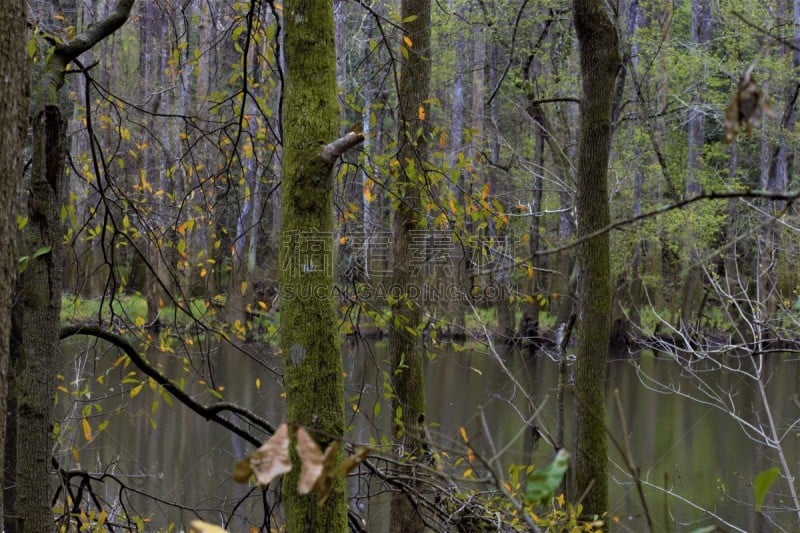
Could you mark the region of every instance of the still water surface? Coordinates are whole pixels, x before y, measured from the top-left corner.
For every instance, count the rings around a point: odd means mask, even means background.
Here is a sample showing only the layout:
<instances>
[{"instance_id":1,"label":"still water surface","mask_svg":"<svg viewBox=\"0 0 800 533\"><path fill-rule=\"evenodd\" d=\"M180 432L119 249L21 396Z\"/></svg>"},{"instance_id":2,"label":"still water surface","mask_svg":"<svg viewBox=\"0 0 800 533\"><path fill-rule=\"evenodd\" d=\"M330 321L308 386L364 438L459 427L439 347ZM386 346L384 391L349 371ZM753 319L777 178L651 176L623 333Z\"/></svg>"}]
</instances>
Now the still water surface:
<instances>
[{"instance_id":1,"label":"still water surface","mask_svg":"<svg viewBox=\"0 0 800 533\"><path fill-rule=\"evenodd\" d=\"M787 505L785 481L779 479L764 504L777 524L766 522L754 511L752 481L756 473L777 465L775 453L753 442L731 416L715 407L672 394L658 393L643 385L636 368L659 381L680 383L683 391L693 393L692 381L670 362L648 354L608 362L608 428L617 441L629 443L631 457L646 482L670 489L676 496L645 487L646 499L658 531L686 531L720 522L699 507L725 520L728 527L745 531L800 530L795 514L771 509ZM149 517L148 532L174 524L186 524L197 516L216 524L227 520L236 501L248 497L236 510L257 525L264 515L260 492L231 482L229 473L234 462L253 450L248 444L176 403L169 407L162 396L147 386L134 398L119 393L119 382L132 368L107 370L117 355L85 349L95 344L73 340L65 347L75 373L107 374L106 383L117 382L116 391L103 390L104 398L95 393L91 401L102 402L103 411L92 416L93 427L107 418L110 424L89 443L78 429L68 443L76 447L82 469L113 474L134 488L159 496L163 504L129 494L125 500L129 512ZM460 427L464 427L477 451L489 450L479 414L482 409L493 443L500 448L518 436L527 412L526 400L495 357L486 351L443 351L426 365L427 419L434 437L444 449L459 441ZM276 425L283 419L283 401L279 377L268 369L280 367L280 360L266 348L247 347L252 359L229 347L215 347L210 358L215 385L222 385L224 401L239 403ZM350 442L366 443L370 437L389 434L391 410L382 398L384 375L375 369L386 368L386 348L374 344L344 351ZM538 423L546 432L555 433L557 364L546 357L513 353L502 359L510 374L543 406ZM798 361L775 357L771 362L767 392L780 428L786 429L797 417ZM619 519L618 530L644 531L642 508L619 453L611 447L611 514ZM757 421L756 410L763 416L755 389L746 379L713 372L704 376L712 390L727 392L734 408L749 421ZM552 449L542 440L534 450L528 433L514 441L503 456L504 463L545 464L552 458ZM385 531L386 499L377 497L368 507L364 501L358 503L370 518L369 531ZM152 354L150 360L169 376L185 376L182 358ZM798 427L785 437L784 444L791 467L800 470ZM195 383L186 387L207 405L217 401ZM104 496L112 504L119 500L117 487L108 482ZM60 407L74 416L84 404L67 405L62 401ZM233 520L231 531L246 531L244 520ZM187 366L208 375L209 369L194 361ZM613 398L615 388L619 393L622 417ZM376 420L375 402L382 403ZM123 416L110 414L121 408Z\"/></svg>"}]
</instances>

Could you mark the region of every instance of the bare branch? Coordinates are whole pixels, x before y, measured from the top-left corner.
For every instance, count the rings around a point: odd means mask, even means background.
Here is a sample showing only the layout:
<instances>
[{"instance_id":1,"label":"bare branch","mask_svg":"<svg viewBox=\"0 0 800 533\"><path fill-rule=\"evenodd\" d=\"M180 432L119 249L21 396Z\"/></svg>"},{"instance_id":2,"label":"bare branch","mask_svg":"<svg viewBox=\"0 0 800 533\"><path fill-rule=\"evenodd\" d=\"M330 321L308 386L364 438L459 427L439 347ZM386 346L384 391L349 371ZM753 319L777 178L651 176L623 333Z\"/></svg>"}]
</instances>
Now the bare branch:
<instances>
[{"instance_id":1,"label":"bare branch","mask_svg":"<svg viewBox=\"0 0 800 533\"><path fill-rule=\"evenodd\" d=\"M119 29L127 21L135 0L120 0L111 15L99 23L90 25L85 31L79 34L70 41L56 46L54 53L61 56L68 62L73 60Z\"/></svg>"},{"instance_id":2,"label":"bare branch","mask_svg":"<svg viewBox=\"0 0 800 533\"><path fill-rule=\"evenodd\" d=\"M321 156L324 160L330 164L334 164L338 157L345 153L345 152L363 142L364 142L365 138L364 134L351 131L344 136L322 147Z\"/></svg>"},{"instance_id":3,"label":"bare branch","mask_svg":"<svg viewBox=\"0 0 800 533\"><path fill-rule=\"evenodd\" d=\"M612 222L606 226L586 235L560 246L535 252L534 256L542 256L555 254L572 248L586 241L597 237L618 228L679 209L702 200L714 200L744 198L758 198L773 201L784 201L790 204L800 197L800 190L783 193L748 189L739 191L715 191L705 192L692 196L671 204L656 208L628 218Z\"/></svg>"},{"instance_id":4,"label":"bare branch","mask_svg":"<svg viewBox=\"0 0 800 533\"><path fill-rule=\"evenodd\" d=\"M245 409L229 404L224 404L208 407L197 402L148 363L131 343L119 335L92 324L79 324L61 327L60 340L76 335L83 335L92 336L106 341L121 349L142 372L160 385L175 398L197 414L222 426L256 446L261 446L261 441L250 433L240 428L218 414L225 410L236 413L270 433L274 433L274 428L264 420L251 413L245 413Z\"/></svg>"}]
</instances>

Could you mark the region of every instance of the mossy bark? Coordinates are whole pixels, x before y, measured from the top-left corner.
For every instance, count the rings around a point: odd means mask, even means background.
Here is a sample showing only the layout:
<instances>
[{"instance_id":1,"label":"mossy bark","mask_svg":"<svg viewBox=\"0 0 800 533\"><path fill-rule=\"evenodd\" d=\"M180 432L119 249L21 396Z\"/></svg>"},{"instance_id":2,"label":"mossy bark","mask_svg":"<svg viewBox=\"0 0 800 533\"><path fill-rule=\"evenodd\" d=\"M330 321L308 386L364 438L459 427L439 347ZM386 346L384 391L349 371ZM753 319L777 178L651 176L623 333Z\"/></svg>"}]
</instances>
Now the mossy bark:
<instances>
[{"instance_id":1,"label":"mossy bark","mask_svg":"<svg viewBox=\"0 0 800 533\"><path fill-rule=\"evenodd\" d=\"M341 438L344 430L343 370L333 298L333 258L332 171L335 158L326 152L324 144L336 138L338 131L338 116L333 9L332 0L290 0L285 3L285 55L286 63L283 117L283 174L281 196L280 265L281 344L285 359L285 377L287 416L289 422L305 426L324 450L332 440ZM341 479L337 479L330 497L323 507L318 506L314 495L300 495L297 491L300 463L292 446L293 470L284 477L283 498L288 532L343 532L347 527L345 486Z\"/></svg>"},{"instance_id":2,"label":"mossy bark","mask_svg":"<svg viewBox=\"0 0 800 533\"><path fill-rule=\"evenodd\" d=\"M430 0L403 0L401 6L404 36L401 53L402 60L399 83L398 171L396 184L399 200L393 221L394 253L392 285L401 289L402 297L391 303L392 319L389 330L389 349L392 368L392 383L394 391L393 408L395 419L396 440L405 456L410 462L419 461L424 451L424 434L423 427L425 407L423 357L419 327L421 320L421 299L413 297L421 291L412 289L412 285L426 282L419 274L425 267L414 260L414 232L419 228L420 206L427 153L428 119L428 98L431 76L430 41ZM391 502L390 531L411 533L424 530L424 521L419 508L408 494L394 493ZM398 472L407 486L417 488L412 467Z\"/></svg>"},{"instance_id":3,"label":"mossy bark","mask_svg":"<svg viewBox=\"0 0 800 533\"><path fill-rule=\"evenodd\" d=\"M578 251L579 271L579 335L577 349L575 392L576 396L576 437L575 462L577 495L587 494L583 501L585 513L589 515L601 515L608 510L607 452L604 387L611 323L612 290L610 276L609 235L605 233L581 243ZM573 0L574 19L579 44L582 82L581 115L581 129L578 148L577 187L578 236L587 236L610 223L607 178L612 129L611 108L615 82L620 64L617 33L600 0Z\"/></svg>"}]
</instances>

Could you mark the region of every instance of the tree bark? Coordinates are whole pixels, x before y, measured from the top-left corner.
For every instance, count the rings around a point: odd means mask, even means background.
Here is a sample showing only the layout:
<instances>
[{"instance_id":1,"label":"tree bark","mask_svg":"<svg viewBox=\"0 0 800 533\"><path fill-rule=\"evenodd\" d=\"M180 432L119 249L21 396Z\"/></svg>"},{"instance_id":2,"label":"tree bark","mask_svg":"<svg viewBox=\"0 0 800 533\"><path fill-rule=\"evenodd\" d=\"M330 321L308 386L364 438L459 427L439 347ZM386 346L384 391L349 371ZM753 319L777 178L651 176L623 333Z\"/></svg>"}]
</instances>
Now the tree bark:
<instances>
[{"instance_id":1,"label":"tree bark","mask_svg":"<svg viewBox=\"0 0 800 533\"><path fill-rule=\"evenodd\" d=\"M576 439L575 460L577 495L585 494L584 510L587 515L601 515L608 510L607 447L605 428L605 401L604 394L605 370L610 336L611 296L609 236L604 233L581 244L578 251L579 271L579 291L578 316L580 333L578 338L575 387L576 401ZM611 107L615 82L620 64L617 33L600 0L573 0L574 18L579 45L582 85L577 171L578 238L583 237L607 225L610 220L607 177L611 140Z\"/></svg>"},{"instance_id":2,"label":"tree bark","mask_svg":"<svg viewBox=\"0 0 800 533\"><path fill-rule=\"evenodd\" d=\"M338 156L364 139L362 135L351 133L340 139L323 146L338 134L338 115L333 10L332 0L291 0L285 3L285 86L283 116L283 168L280 234L281 345L284 355L287 416L289 422L305 426L324 450L332 440L342 438L344 430L344 397L343 370L333 298L333 240L332 170ZM292 445L293 470L284 477L283 492L287 532L344 532L347 527L345 486L341 478L336 480L330 497L324 506L318 506L313 495L299 495L297 489L301 463Z\"/></svg>"},{"instance_id":3,"label":"tree bark","mask_svg":"<svg viewBox=\"0 0 800 533\"><path fill-rule=\"evenodd\" d=\"M395 437L406 458L419 461L424 450L423 426L425 406L423 363L420 326L421 318L420 302L412 294L412 285L422 281L415 270L421 267L414 259L414 232L419 228L420 200L428 148L427 143L429 128L427 100L431 81L430 33L431 9L430 0L403 0L401 6L404 40L398 92L399 104L398 155L399 168L396 185L399 202L393 223L394 245L393 286L399 288L403 296L391 303L392 318L389 330L389 354L392 367L392 384L394 389L393 408L395 419ZM418 507L406 494L394 493L391 502L390 531L408 533L424 530L424 521ZM411 487L415 486L412 467L401 472L411 478L404 481Z\"/></svg>"},{"instance_id":4,"label":"tree bark","mask_svg":"<svg viewBox=\"0 0 800 533\"><path fill-rule=\"evenodd\" d=\"M21 532L52 531L53 525L49 486L55 379L60 316L63 271L62 230L60 216L66 148L66 124L59 107L59 90L63 86L66 68L73 60L122 26L127 19L134 0L120 0L108 18L86 29L69 42L54 44L43 68L40 80L34 80L37 90L33 95L33 142L31 172L27 201L28 222L19 237L20 255L30 257L20 274L12 320L17 351L13 353L17 386L18 426L24 432L17 444L17 492L16 496L17 530Z\"/></svg>"},{"instance_id":5,"label":"tree bark","mask_svg":"<svg viewBox=\"0 0 800 533\"><path fill-rule=\"evenodd\" d=\"M10 384L8 380L11 336L11 316L8 311L11 307L14 282L17 271L17 252L15 240L17 232L18 198L22 174L22 151L27 129L28 77L28 61L26 55L26 2L19 0L7 1L0 13L0 61L5 67L5 80L0 86L0 106L3 128L0 128L0 198L7 199L6 208L0 210L0 417L3 421L0 425L0 464L5 465L6 439L14 438L16 427L6 427L9 416L6 400ZM11 531L13 526L6 518L14 509L3 505L8 494L7 487L12 488L3 468L0 472L0 485L3 489L3 497L0 501L0 514L4 519L4 531ZM9 472L12 478L16 472Z\"/></svg>"}]
</instances>

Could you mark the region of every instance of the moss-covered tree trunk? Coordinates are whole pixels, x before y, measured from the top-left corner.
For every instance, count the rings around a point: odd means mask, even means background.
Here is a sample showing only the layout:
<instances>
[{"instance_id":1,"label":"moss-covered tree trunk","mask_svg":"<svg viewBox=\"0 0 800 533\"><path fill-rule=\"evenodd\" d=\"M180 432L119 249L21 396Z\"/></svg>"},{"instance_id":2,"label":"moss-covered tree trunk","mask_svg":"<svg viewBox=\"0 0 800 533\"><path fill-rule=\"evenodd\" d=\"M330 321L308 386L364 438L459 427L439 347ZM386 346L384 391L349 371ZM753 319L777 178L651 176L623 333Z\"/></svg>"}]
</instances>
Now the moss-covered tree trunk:
<instances>
[{"instance_id":1,"label":"moss-covered tree trunk","mask_svg":"<svg viewBox=\"0 0 800 533\"><path fill-rule=\"evenodd\" d=\"M15 244L17 229L18 202L14 201L18 196L22 173L22 149L27 129L28 77L27 58L25 54L26 1L14 0L5 3L0 13L0 62L5 68L5 80L0 86L0 114L3 126L0 130L0 197L7 200L5 209L0 210L0 465L5 465L4 458L6 438L13 438L16 428L10 427L10 435L6 433L6 422L8 418L6 399L8 389L11 385L8 380L11 327L10 312L14 282L17 270L17 250ZM5 531L10 531L13 525L6 523L3 503L8 488L13 488L13 482L8 485L4 467L0 472L0 484L4 493L0 503L0 514L4 519L4 525L0 525Z\"/></svg>"},{"instance_id":2,"label":"moss-covered tree trunk","mask_svg":"<svg viewBox=\"0 0 800 533\"><path fill-rule=\"evenodd\" d=\"M401 6L404 37L402 45L399 87L398 170L396 188L399 199L393 222L394 249L392 286L401 288L402 297L391 303L392 319L389 331L389 347L394 392L393 409L395 420L396 437L407 459L419 460L423 451L424 435L423 428L425 404L420 325L421 319L420 299L414 297L413 284L425 283L419 274L426 269L414 254L414 233L419 227L421 190L424 182L425 161L427 156L427 135L429 130L427 118L431 72L430 49L430 0L403 0ZM392 496L390 530L394 532L412 533L423 530L424 522L419 510L409 495L397 493ZM401 471L413 477L404 481L407 486L414 487L413 468Z\"/></svg>"},{"instance_id":3,"label":"moss-covered tree trunk","mask_svg":"<svg viewBox=\"0 0 800 533\"><path fill-rule=\"evenodd\" d=\"M576 396L576 437L575 462L577 495L587 494L583 501L585 513L598 516L608 510L607 452L604 391L605 371L610 335L612 290L610 276L609 235L604 233L581 243L578 253L579 267L579 335L577 349L575 392ZM580 130L578 150L577 187L578 235L583 238L610 223L607 178L612 129L611 106L616 77L620 64L616 29L605 10L604 2L597 0L573 0L575 26L579 43L582 86Z\"/></svg>"},{"instance_id":4,"label":"moss-covered tree trunk","mask_svg":"<svg viewBox=\"0 0 800 533\"><path fill-rule=\"evenodd\" d=\"M338 133L338 116L333 9L332 0L290 0L285 3L285 60L286 64L283 118L283 174L281 196L280 251L281 344L285 359L285 378L287 414L289 422L306 426L323 449L332 441L342 437L344 428L343 370L333 298L333 217L332 212L333 166L340 153L363 140L363 136L352 133L327 145ZM343 532L347 527L344 481L338 479L325 506L317 506L314 495L300 495L297 491L300 463L292 446L294 469L284 478L283 495L288 532Z\"/></svg>"},{"instance_id":5,"label":"moss-covered tree trunk","mask_svg":"<svg viewBox=\"0 0 800 533\"><path fill-rule=\"evenodd\" d=\"M68 42L53 45L34 85L32 110L33 136L31 173L27 195L27 224L19 236L19 255L29 257L19 277L13 314L14 364L18 427L16 496L15 504L17 532L41 532L54 530L49 489L56 365L58 360L63 261L62 243L63 233L60 221L66 139L66 124L59 107L59 90L63 86L66 67L78 56L115 31L126 21L134 0L120 0L110 16L105 20L89 28Z\"/></svg>"}]
</instances>

